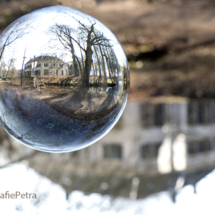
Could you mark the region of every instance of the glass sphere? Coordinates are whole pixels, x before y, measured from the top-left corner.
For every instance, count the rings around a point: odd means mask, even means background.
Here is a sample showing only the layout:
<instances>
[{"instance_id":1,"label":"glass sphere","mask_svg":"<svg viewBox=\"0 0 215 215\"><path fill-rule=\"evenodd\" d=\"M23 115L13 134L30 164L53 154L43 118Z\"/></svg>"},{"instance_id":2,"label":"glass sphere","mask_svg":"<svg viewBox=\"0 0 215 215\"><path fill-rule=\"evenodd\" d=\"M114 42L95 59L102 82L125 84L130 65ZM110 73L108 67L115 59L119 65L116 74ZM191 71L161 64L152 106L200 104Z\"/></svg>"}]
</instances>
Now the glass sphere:
<instances>
[{"instance_id":1,"label":"glass sphere","mask_svg":"<svg viewBox=\"0 0 215 215\"><path fill-rule=\"evenodd\" d=\"M96 19L77 10L61 6L53 6L34 11L18 19L9 26L0 36L0 123L8 133L24 144L35 149L48 152L64 152L78 150L91 144L103 137L115 124L121 115L126 104L129 88L129 72L127 60L121 46L111 31Z\"/></svg>"}]
</instances>

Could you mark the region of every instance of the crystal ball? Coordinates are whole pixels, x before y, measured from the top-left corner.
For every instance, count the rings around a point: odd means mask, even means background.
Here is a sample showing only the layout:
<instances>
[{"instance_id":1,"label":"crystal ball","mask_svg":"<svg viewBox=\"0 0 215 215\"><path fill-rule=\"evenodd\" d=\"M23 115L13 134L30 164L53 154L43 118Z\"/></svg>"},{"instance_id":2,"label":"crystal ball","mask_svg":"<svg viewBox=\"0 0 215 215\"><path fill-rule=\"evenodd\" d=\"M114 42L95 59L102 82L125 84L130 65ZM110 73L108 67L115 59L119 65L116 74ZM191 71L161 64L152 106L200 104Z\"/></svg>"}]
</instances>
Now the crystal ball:
<instances>
[{"instance_id":1,"label":"crystal ball","mask_svg":"<svg viewBox=\"0 0 215 215\"><path fill-rule=\"evenodd\" d=\"M99 140L114 126L120 117L126 105L129 88L129 71L127 59L121 46L116 38L109 29L96 19L75 9L61 6L53 6L34 11L18 19L8 26L0 36L0 123L8 133L24 144L34 149L47 152L63 152L74 151L85 147Z\"/></svg>"}]
</instances>

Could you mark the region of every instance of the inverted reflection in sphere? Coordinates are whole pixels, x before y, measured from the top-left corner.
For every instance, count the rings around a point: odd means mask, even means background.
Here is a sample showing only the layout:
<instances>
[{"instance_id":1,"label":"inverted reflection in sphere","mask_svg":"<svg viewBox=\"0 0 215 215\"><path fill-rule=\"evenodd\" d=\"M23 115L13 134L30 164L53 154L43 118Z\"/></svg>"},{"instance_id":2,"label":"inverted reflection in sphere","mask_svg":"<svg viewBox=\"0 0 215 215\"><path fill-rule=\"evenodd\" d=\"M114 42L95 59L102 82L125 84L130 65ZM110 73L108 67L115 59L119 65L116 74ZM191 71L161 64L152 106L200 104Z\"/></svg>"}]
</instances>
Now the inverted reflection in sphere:
<instances>
[{"instance_id":1,"label":"inverted reflection in sphere","mask_svg":"<svg viewBox=\"0 0 215 215\"><path fill-rule=\"evenodd\" d=\"M20 18L10 25L0 36L0 117L1 123L7 132L25 144L35 149L50 152L64 152L77 150L93 143L106 134L114 125L121 115L127 100L129 84L129 72L126 57L119 43L113 34L104 25L94 18L74 9L60 6L54 6L35 11Z\"/></svg>"}]
</instances>

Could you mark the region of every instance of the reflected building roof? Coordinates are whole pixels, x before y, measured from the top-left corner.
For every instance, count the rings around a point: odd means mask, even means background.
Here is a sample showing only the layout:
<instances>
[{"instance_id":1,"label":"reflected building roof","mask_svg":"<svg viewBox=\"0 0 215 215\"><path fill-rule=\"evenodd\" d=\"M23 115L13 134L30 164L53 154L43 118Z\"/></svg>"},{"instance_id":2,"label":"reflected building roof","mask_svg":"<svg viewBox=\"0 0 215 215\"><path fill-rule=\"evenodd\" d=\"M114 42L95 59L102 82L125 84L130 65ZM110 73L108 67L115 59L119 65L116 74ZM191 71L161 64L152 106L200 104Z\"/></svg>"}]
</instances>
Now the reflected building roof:
<instances>
[{"instance_id":1,"label":"reflected building roof","mask_svg":"<svg viewBox=\"0 0 215 215\"><path fill-rule=\"evenodd\" d=\"M53 61L57 62L64 63L64 61L55 56L37 56L39 57L35 57L29 60L26 64L37 61Z\"/></svg>"}]
</instances>

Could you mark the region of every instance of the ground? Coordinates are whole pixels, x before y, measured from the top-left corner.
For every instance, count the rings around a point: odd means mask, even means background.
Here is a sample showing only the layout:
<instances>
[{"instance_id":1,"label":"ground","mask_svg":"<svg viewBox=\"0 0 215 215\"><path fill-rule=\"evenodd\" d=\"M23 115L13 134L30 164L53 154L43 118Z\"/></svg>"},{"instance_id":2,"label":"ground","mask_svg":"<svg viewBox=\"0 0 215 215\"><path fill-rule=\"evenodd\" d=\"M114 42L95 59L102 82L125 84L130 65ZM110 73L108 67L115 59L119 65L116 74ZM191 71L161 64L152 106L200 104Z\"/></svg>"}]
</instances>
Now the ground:
<instances>
[{"instance_id":1,"label":"ground","mask_svg":"<svg viewBox=\"0 0 215 215\"><path fill-rule=\"evenodd\" d=\"M65 87L61 86L48 86L35 88L32 86L20 86L16 85L0 80L0 88L6 89L1 93L2 99L6 94L10 97L10 103L13 103L16 109L21 112L26 116L35 111L34 108L35 103L41 103L41 107L42 107L44 101L49 107L61 114L70 118L82 119L84 124L90 123L91 121L103 118L122 105L125 95L121 92L114 88L108 88L106 89L98 88L86 90L79 87L74 87L69 86ZM27 104L29 110L25 110L21 107L26 107ZM39 111L46 111L41 108L42 109ZM10 94L7 93L8 90Z\"/></svg>"}]
</instances>

